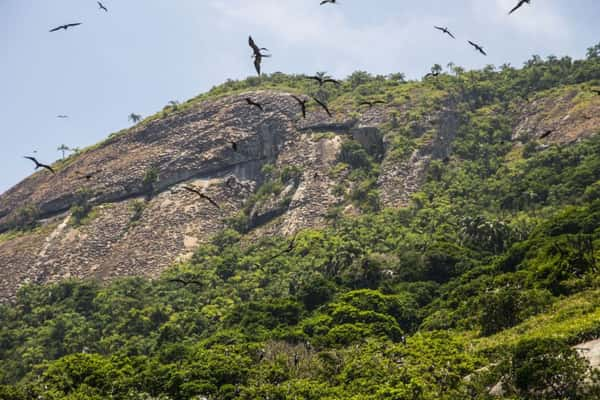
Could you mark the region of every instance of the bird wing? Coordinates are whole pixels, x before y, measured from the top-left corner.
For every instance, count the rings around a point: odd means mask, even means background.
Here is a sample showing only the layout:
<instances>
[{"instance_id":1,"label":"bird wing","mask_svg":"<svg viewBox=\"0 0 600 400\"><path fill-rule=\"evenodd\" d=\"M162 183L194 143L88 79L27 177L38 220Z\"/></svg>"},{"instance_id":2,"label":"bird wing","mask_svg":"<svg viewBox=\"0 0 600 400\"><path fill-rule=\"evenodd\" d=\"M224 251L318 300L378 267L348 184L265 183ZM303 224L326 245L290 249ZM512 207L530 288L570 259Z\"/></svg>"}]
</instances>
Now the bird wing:
<instances>
[{"instance_id":1,"label":"bird wing","mask_svg":"<svg viewBox=\"0 0 600 400\"><path fill-rule=\"evenodd\" d=\"M473 42L469 40L468 43L474 47L476 48L479 46Z\"/></svg>"},{"instance_id":2,"label":"bird wing","mask_svg":"<svg viewBox=\"0 0 600 400\"><path fill-rule=\"evenodd\" d=\"M196 189L195 189L191 187L185 186L182 188L190 192L197 194L197 195L201 195L201 192Z\"/></svg>"},{"instance_id":3,"label":"bird wing","mask_svg":"<svg viewBox=\"0 0 600 400\"><path fill-rule=\"evenodd\" d=\"M36 158L28 156L24 156L25 159L28 159L35 163L37 166L39 163Z\"/></svg>"},{"instance_id":4,"label":"bird wing","mask_svg":"<svg viewBox=\"0 0 600 400\"><path fill-rule=\"evenodd\" d=\"M367 105L371 107L374 104L368 101L364 101L358 104L358 106L360 106Z\"/></svg>"},{"instance_id":5,"label":"bird wing","mask_svg":"<svg viewBox=\"0 0 600 400\"><path fill-rule=\"evenodd\" d=\"M436 26L434 26L434 28L441 31L445 31L446 30L442 27Z\"/></svg>"},{"instance_id":6,"label":"bird wing","mask_svg":"<svg viewBox=\"0 0 600 400\"><path fill-rule=\"evenodd\" d=\"M342 84L338 81L334 79L329 78L322 81L325 83L333 83L337 85L338 85Z\"/></svg>"},{"instance_id":7,"label":"bird wing","mask_svg":"<svg viewBox=\"0 0 600 400\"><path fill-rule=\"evenodd\" d=\"M78 26L82 24L83 23L73 23L65 25L67 28L70 27Z\"/></svg>"},{"instance_id":8,"label":"bird wing","mask_svg":"<svg viewBox=\"0 0 600 400\"><path fill-rule=\"evenodd\" d=\"M445 32L454 39L456 39L454 35L449 31Z\"/></svg>"},{"instance_id":9,"label":"bird wing","mask_svg":"<svg viewBox=\"0 0 600 400\"><path fill-rule=\"evenodd\" d=\"M526 1L523 0L519 1L517 5L512 9L510 10L509 14L511 14L520 8L525 2Z\"/></svg>"},{"instance_id":10,"label":"bird wing","mask_svg":"<svg viewBox=\"0 0 600 400\"><path fill-rule=\"evenodd\" d=\"M219 209L220 209L220 207L213 199L206 195L202 193L199 193L200 197L206 200L214 206Z\"/></svg>"},{"instance_id":11,"label":"bird wing","mask_svg":"<svg viewBox=\"0 0 600 400\"><path fill-rule=\"evenodd\" d=\"M53 168L47 165L41 164L40 163L40 167L41 167L48 170L53 174L55 174L55 172Z\"/></svg>"},{"instance_id":12,"label":"bird wing","mask_svg":"<svg viewBox=\"0 0 600 400\"><path fill-rule=\"evenodd\" d=\"M302 100L298 97L294 95L291 95L291 97L295 99L298 103L302 105L303 103L304 105L304 101Z\"/></svg>"},{"instance_id":13,"label":"bird wing","mask_svg":"<svg viewBox=\"0 0 600 400\"><path fill-rule=\"evenodd\" d=\"M59 26L59 27L54 28L49 31L50 32L55 32L59 30L64 28L63 26Z\"/></svg>"},{"instance_id":14,"label":"bird wing","mask_svg":"<svg viewBox=\"0 0 600 400\"><path fill-rule=\"evenodd\" d=\"M309 79L314 80L320 83L324 82L323 81L320 77L316 76L307 76L306 79Z\"/></svg>"},{"instance_id":15,"label":"bird wing","mask_svg":"<svg viewBox=\"0 0 600 400\"><path fill-rule=\"evenodd\" d=\"M332 115L326 104L325 104L319 100L317 98L313 97L314 101L318 103L327 113L331 118L332 116Z\"/></svg>"},{"instance_id":16,"label":"bird wing","mask_svg":"<svg viewBox=\"0 0 600 400\"><path fill-rule=\"evenodd\" d=\"M372 104L385 104L386 102L382 100L376 100L372 102L374 103Z\"/></svg>"}]
</instances>

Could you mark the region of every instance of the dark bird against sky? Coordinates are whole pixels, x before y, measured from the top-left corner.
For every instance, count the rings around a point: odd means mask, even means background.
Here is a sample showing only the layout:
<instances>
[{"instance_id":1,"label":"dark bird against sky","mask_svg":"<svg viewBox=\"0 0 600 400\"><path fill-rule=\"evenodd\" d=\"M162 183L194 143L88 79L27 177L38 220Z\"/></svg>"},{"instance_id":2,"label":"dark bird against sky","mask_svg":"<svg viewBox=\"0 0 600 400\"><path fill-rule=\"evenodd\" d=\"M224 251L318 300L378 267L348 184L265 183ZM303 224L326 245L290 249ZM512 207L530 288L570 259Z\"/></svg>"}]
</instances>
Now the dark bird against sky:
<instances>
[{"instance_id":1,"label":"dark bird against sky","mask_svg":"<svg viewBox=\"0 0 600 400\"><path fill-rule=\"evenodd\" d=\"M263 55L262 51L268 51L268 49L266 48L259 48L256 44L251 36L249 36L249 41L248 39L249 45L253 51L254 65L257 72L260 77L261 73L261 68L262 58L271 57L270 55L264 54Z\"/></svg>"},{"instance_id":2,"label":"dark bird against sky","mask_svg":"<svg viewBox=\"0 0 600 400\"><path fill-rule=\"evenodd\" d=\"M512 9L510 10L509 14L511 14L520 8L525 4L530 4L530 1L532 0L520 0L516 6Z\"/></svg>"},{"instance_id":3,"label":"dark bird against sky","mask_svg":"<svg viewBox=\"0 0 600 400\"><path fill-rule=\"evenodd\" d=\"M24 158L28 159L35 163L35 169L42 168L49 170L52 174L55 174L55 171L48 165L40 163L37 159L33 157L25 156Z\"/></svg>"},{"instance_id":4,"label":"dark bird against sky","mask_svg":"<svg viewBox=\"0 0 600 400\"><path fill-rule=\"evenodd\" d=\"M451 38L456 39L454 35L451 33L447 27L444 27L434 26L435 29L437 29L450 36Z\"/></svg>"},{"instance_id":5,"label":"dark bird against sky","mask_svg":"<svg viewBox=\"0 0 600 400\"><path fill-rule=\"evenodd\" d=\"M471 45L478 51L485 56L487 56L487 54L482 46L479 45L469 40L468 43Z\"/></svg>"},{"instance_id":6,"label":"dark bird against sky","mask_svg":"<svg viewBox=\"0 0 600 400\"><path fill-rule=\"evenodd\" d=\"M67 24L59 26L50 30L49 32L55 32L60 30L63 29L66 31L68 28L78 26L82 24L83 23L70 23L72 24Z\"/></svg>"},{"instance_id":7,"label":"dark bird against sky","mask_svg":"<svg viewBox=\"0 0 600 400\"><path fill-rule=\"evenodd\" d=\"M334 79L327 77L313 76L309 76L305 78L307 79L314 80L318 82L319 84L319 86L323 86L326 83L332 83L338 85L342 84L338 81Z\"/></svg>"},{"instance_id":8,"label":"dark bird against sky","mask_svg":"<svg viewBox=\"0 0 600 400\"><path fill-rule=\"evenodd\" d=\"M97 1L98 5L99 5L99 9L104 10L102 11L108 12L108 9L99 1Z\"/></svg>"}]
</instances>

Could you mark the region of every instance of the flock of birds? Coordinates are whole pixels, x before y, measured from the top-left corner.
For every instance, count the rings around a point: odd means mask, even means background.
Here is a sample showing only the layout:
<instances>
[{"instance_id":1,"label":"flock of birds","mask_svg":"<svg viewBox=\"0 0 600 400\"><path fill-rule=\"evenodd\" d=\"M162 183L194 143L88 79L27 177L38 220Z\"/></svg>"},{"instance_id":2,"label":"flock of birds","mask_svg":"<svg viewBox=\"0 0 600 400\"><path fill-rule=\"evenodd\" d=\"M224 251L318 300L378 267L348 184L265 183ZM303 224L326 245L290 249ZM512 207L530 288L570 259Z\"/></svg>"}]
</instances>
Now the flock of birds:
<instances>
[{"instance_id":1,"label":"flock of birds","mask_svg":"<svg viewBox=\"0 0 600 400\"><path fill-rule=\"evenodd\" d=\"M259 47L250 35L248 39L248 44L252 50L252 56L256 73L260 76L263 59L271 57L271 54L266 54L269 50L264 47ZM303 118L306 118L308 102L312 100L327 113L328 117L332 117L332 113L326 103L313 96L299 97L295 95L290 95L298 104ZM307 76L306 79L313 80L321 87L327 84L340 85L340 81L324 76ZM215 207L220 208L218 204L211 198L196 188L184 185L184 189L195 194L200 198L205 200ZM27 156L23 158L31 160L34 164L35 170L42 168L47 170L54 175L56 172L51 166L40 162L35 157ZM72 28L82 25L81 21L57 26L48 32L66 31ZM254 107L262 112L264 111L264 105L250 98L246 98L245 101L248 106ZM453 39L457 39L455 36L448 27L434 26L434 28ZM384 104L385 102L381 100L374 100L360 102L358 106L367 106L370 108L378 104ZM532 0L519 0L515 7L510 10L508 14L512 14L526 4L530 4ZM483 46L470 40L468 42L477 51L485 56L487 54ZM109 12L108 8L100 1L96 1L100 11ZM328 4L340 4L335 0L323 0L319 2L321 6ZM85 179L90 180L95 173L78 173ZM238 151L238 145L234 142L229 142L233 151ZM426 75L426 78L439 75L439 72L433 72ZM58 115L57 118L63 119L69 117L66 115Z\"/></svg>"}]
</instances>

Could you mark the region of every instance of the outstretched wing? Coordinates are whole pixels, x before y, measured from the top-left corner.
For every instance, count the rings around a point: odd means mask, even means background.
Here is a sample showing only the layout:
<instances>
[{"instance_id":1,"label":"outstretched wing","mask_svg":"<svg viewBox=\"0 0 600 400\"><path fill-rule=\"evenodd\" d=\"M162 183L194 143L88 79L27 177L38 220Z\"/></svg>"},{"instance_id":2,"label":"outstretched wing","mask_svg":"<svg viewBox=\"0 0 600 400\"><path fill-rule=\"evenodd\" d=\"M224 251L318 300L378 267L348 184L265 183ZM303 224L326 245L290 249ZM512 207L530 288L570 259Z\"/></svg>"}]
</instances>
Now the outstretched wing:
<instances>
[{"instance_id":1,"label":"outstretched wing","mask_svg":"<svg viewBox=\"0 0 600 400\"><path fill-rule=\"evenodd\" d=\"M248 42L250 47L252 48L255 54L259 54L260 52L260 50L256 44L251 36L249 36Z\"/></svg>"},{"instance_id":2,"label":"outstretched wing","mask_svg":"<svg viewBox=\"0 0 600 400\"><path fill-rule=\"evenodd\" d=\"M332 115L329 109L328 110L328 106L316 98L314 96L313 99L316 102L325 110L329 117L332 117Z\"/></svg>"},{"instance_id":3,"label":"outstretched wing","mask_svg":"<svg viewBox=\"0 0 600 400\"><path fill-rule=\"evenodd\" d=\"M261 74L261 66L262 56L259 54L255 56L254 65L258 75L260 76Z\"/></svg>"},{"instance_id":4,"label":"outstretched wing","mask_svg":"<svg viewBox=\"0 0 600 400\"><path fill-rule=\"evenodd\" d=\"M325 83L333 83L337 85L338 85L342 84L338 81L334 79L329 78L322 81Z\"/></svg>"},{"instance_id":5,"label":"outstretched wing","mask_svg":"<svg viewBox=\"0 0 600 400\"><path fill-rule=\"evenodd\" d=\"M520 0L516 6L512 9L510 9L512 10L508 13L511 14L517 10L524 5L525 1L524 0Z\"/></svg>"},{"instance_id":6,"label":"outstretched wing","mask_svg":"<svg viewBox=\"0 0 600 400\"><path fill-rule=\"evenodd\" d=\"M64 26L61 26L54 28L49 31L50 32L55 32L61 29L64 29Z\"/></svg>"},{"instance_id":7,"label":"outstretched wing","mask_svg":"<svg viewBox=\"0 0 600 400\"><path fill-rule=\"evenodd\" d=\"M82 24L83 23L73 23L65 25L67 28L72 27L78 26Z\"/></svg>"}]
</instances>

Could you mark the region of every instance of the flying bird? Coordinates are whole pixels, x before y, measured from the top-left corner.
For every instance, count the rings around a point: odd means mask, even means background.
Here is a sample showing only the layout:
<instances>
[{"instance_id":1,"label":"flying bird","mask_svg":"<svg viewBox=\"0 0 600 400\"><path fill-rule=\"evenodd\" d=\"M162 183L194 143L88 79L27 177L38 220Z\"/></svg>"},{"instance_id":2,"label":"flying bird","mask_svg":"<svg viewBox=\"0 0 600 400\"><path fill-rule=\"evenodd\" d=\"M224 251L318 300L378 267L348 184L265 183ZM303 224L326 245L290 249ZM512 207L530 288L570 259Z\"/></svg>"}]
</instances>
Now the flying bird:
<instances>
[{"instance_id":1,"label":"flying bird","mask_svg":"<svg viewBox=\"0 0 600 400\"><path fill-rule=\"evenodd\" d=\"M469 41L467 42L471 45L478 51L482 54L486 56L487 56L487 53L485 52L483 47L471 41Z\"/></svg>"},{"instance_id":2,"label":"flying bird","mask_svg":"<svg viewBox=\"0 0 600 400\"><path fill-rule=\"evenodd\" d=\"M439 30L444 33L450 36L451 38L456 39L455 36L451 33L447 27L444 27L434 26L435 29Z\"/></svg>"},{"instance_id":3,"label":"flying bird","mask_svg":"<svg viewBox=\"0 0 600 400\"><path fill-rule=\"evenodd\" d=\"M342 84L338 81L334 79L326 77L314 76L309 76L305 78L317 81L319 84L319 86L323 86L326 83L332 83L338 85Z\"/></svg>"},{"instance_id":4,"label":"flying bird","mask_svg":"<svg viewBox=\"0 0 600 400\"><path fill-rule=\"evenodd\" d=\"M62 119L70 118L67 116L69 115L57 115L57 118Z\"/></svg>"},{"instance_id":5,"label":"flying bird","mask_svg":"<svg viewBox=\"0 0 600 400\"><path fill-rule=\"evenodd\" d=\"M335 4L340 4L335 1L337 0L322 0L320 3L320 5L323 5L328 3Z\"/></svg>"},{"instance_id":6,"label":"flying bird","mask_svg":"<svg viewBox=\"0 0 600 400\"><path fill-rule=\"evenodd\" d=\"M551 129L549 130L548 130L540 136L540 139L546 138L547 137L555 131Z\"/></svg>"},{"instance_id":7,"label":"flying bird","mask_svg":"<svg viewBox=\"0 0 600 400\"><path fill-rule=\"evenodd\" d=\"M275 255L269 258L266 262L269 262L285 254L288 254L292 252L295 248L296 245L297 233L292 239L286 248Z\"/></svg>"},{"instance_id":8,"label":"flying bird","mask_svg":"<svg viewBox=\"0 0 600 400\"><path fill-rule=\"evenodd\" d=\"M294 95L291 95L291 97L295 99L298 103L300 105L303 117L304 118L306 118L306 104L308 100L304 99L304 100Z\"/></svg>"},{"instance_id":9,"label":"flying bird","mask_svg":"<svg viewBox=\"0 0 600 400\"><path fill-rule=\"evenodd\" d=\"M97 1L98 5L99 5L99 9L104 10L106 12L108 12L108 9L99 1Z\"/></svg>"},{"instance_id":10,"label":"flying bird","mask_svg":"<svg viewBox=\"0 0 600 400\"><path fill-rule=\"evenodd\" d=\"M327 105L316 98L314 97L312 97L315 102L317 103L325 110L329 117L332 117L332 115Z\"/></svg>"},{"instance_id":11,"label":"flying bird","mask_svg":"<svg viewBox=\"0 0 600 400\"><path fill-rule=\"evenodd\" d=\"M180 283L184 286L189 286L187 285L194 284L202 287L205 285L201 282L196 280L186 280L179 278L172 278L174 279L169 279L166 281L176 283Z\"/></svg>"},{"instance_id":12,"label":"flying bird","mask_svg":"<svg viewBox=\"0 0 600 400\"><path fill-rule=\"evenodd\" d=\"M358 104L359 107L364 105L368 105L370 109L371 108L375 105L378 104L385 104L385 101L381 100L377 100L373 101L364 101Z\"/></svg>"},{"instance_id":13,"label":"flying bird","mask_svg":"<svg viewBox=\"0 0 600 400\"><path fill-rule=\"evenodd\" d=\"M264 111L264 110L263 106L259 103L255 102L251 99L250 98L246 98L245 100L247 103L247 104L258 108L260 111Z\"/></svg>"},{"instance_id":14,"label":"flying bird","mask_svg":"<svg viewBox=\"0 0 600 400\"><path fill-rule=\"evenodd\" d=\"M519 0L518 4L509 12L509 16L511 14L520 8L525 4L530 4L531 0Z\"/></svg>"},{"instance_id":15,"label":"flying bird","mask_svg":"<svg viewBox=\"0 0 600 400\"><path fill-rule=\"evenodd\" d=\"M431 77L437 77L441 74L438 72L431 72L427 74L426 74L424 78L425 79L427 79Z\"/></svg>"},{"instance_id":16,"label":"flying bird","mask_svg":"<svg viewBox=\"0 0 600 400\"><path fill-rule=\"evenodd\" d=\"M49 170L52 174L55 174L55 171L48 165L43 164L39 162L38 161L37 159L33 157L26 156L23 158L28 159L35 163L35 169L42 168Z\"/></svg>"},{"instance_id":17,"label":"flying bird","mask_svg":"<svg viewBox=\"0 0 600 400\"><path fill-rule=\"evenodd\" d=\"M63 29L66 31L68 28L77 26L83 24L81 23L70 23L72 24L68 24L62 25L50 30L49 32L53 32L58 31L62 29Z\"/></svg>"},{"instance_id":18,"label":"flying bird","mask_svg":"<svg viewBox=\"0 0 600 400\"><path fill-rule=\"evenodd\" d=\"M81 176L79 177L82 179L86 179L87 181L91 180L94 176L100 172L101 172L101 170L97 170L95 171L89 172L85 172L83 173L79 171L76 171L77 174Z\"/></svg>"},{"instance_id":19,"label":"flying bird","mask_svg":"<svg viewBox=\"0 0 600 400\"><path fill-rule=\"evenodd\" d=\"M211 198L197 189L193 188L194 187L183 186L183 190L184 189L197 195L201 198L206 200L211 204L220 210L220 206Z\"/></svg>"},{"instance_id":20,"label":"flying bird","mask_svg":"<svg viewBox=\"0 0 600 400\"><path fill-rule=\"evenodd\" d=\"M262 51L270 51L266 48L259 48L256 44L251 36L249 36L249 38L248 42L253 51L254 65L257 72L260 77L261 73L261 66L262 58L269 57L271 57L271 55L263 54Z\"/></svg>"}]
</instances>

